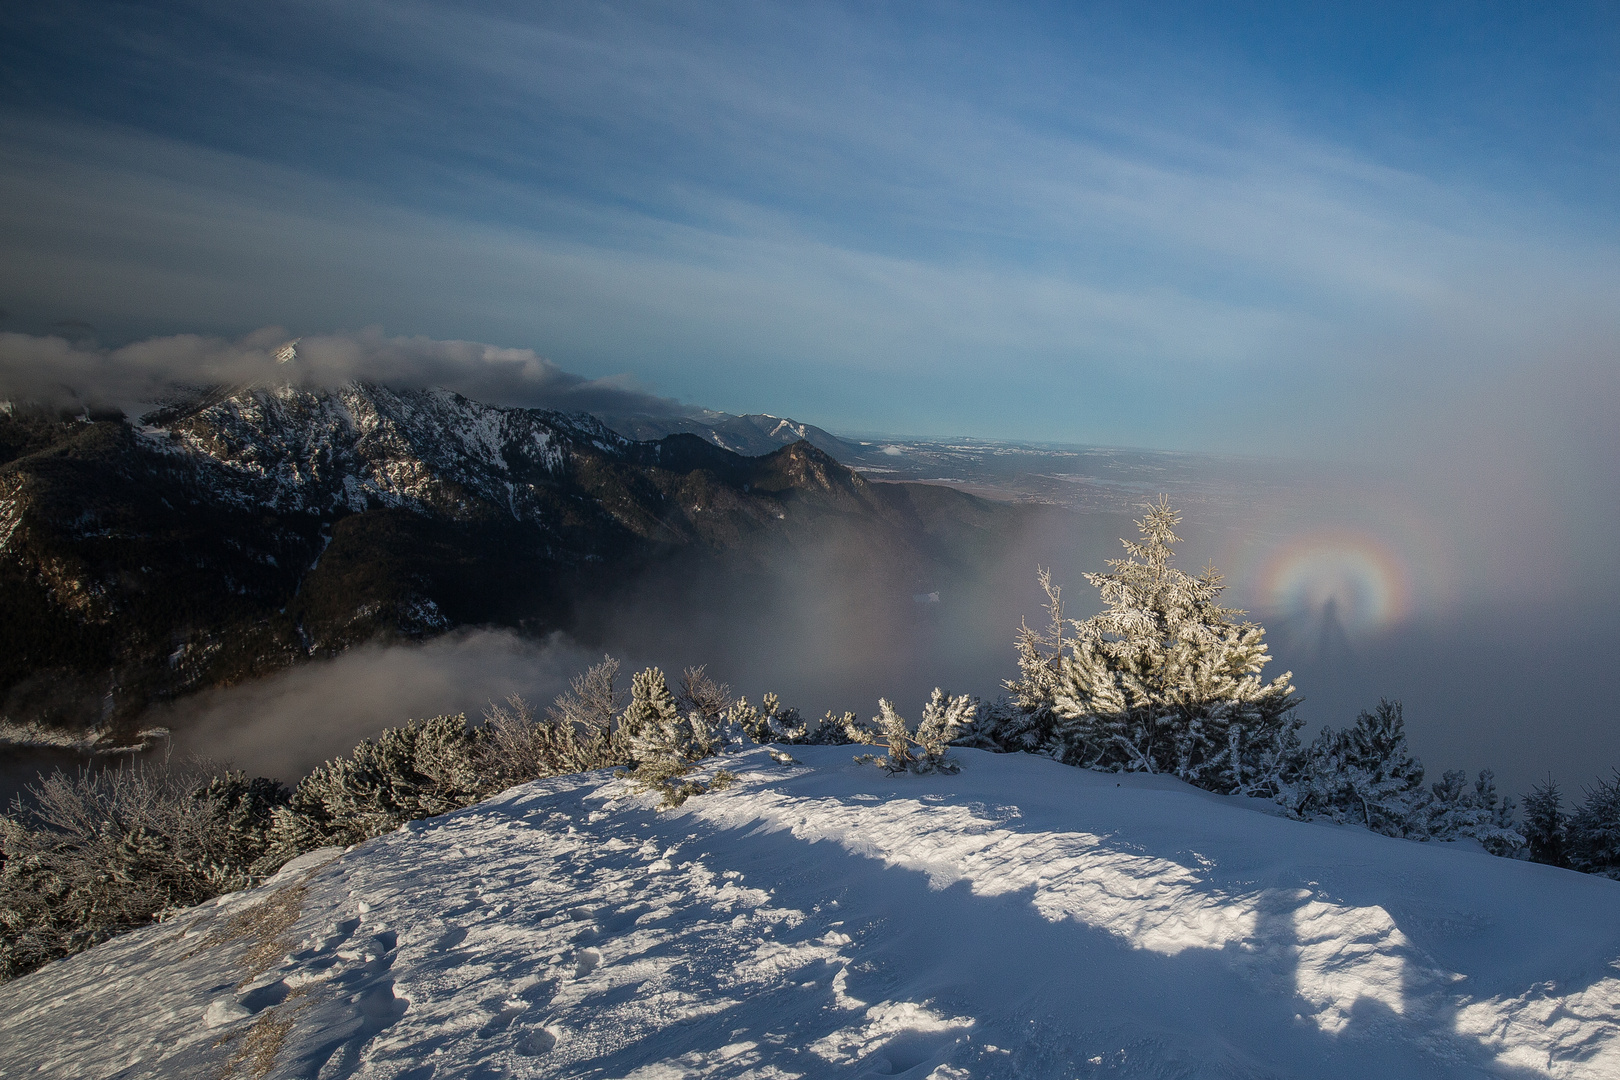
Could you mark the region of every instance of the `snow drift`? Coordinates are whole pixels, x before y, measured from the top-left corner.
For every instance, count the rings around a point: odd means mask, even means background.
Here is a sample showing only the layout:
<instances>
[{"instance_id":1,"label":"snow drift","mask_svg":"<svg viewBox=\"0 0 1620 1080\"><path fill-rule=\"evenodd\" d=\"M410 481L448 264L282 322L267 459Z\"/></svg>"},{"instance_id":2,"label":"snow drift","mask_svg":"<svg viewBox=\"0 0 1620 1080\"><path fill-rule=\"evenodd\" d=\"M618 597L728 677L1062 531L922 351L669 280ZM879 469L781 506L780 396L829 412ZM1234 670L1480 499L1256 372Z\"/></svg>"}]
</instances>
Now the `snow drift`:
<instances>
[{"instance_id":1,"label":"snow drift","mask_svg":"<svg viewBox=\"0 0 1620 1080\"><path fill-rule=\"evenodd\" d=\"M601 772L542 780L353 848L306 854L261 888L221 898L0 987L0 1075L63 1077L764 1077L890 1075L925 1077L1243 1076L1411 1077L1620 1075L1620 883L1496 857L1462 844L1416 844L1341 826L1284 820L1259 801L1213 795L1163 777L1090 773L1027 756L962 751L960 775L887 776L836 747L793 747L799 764L776 764L763 747L724 759L739 782L664 813L626 781Z\"/></svg>"}]
</instances>

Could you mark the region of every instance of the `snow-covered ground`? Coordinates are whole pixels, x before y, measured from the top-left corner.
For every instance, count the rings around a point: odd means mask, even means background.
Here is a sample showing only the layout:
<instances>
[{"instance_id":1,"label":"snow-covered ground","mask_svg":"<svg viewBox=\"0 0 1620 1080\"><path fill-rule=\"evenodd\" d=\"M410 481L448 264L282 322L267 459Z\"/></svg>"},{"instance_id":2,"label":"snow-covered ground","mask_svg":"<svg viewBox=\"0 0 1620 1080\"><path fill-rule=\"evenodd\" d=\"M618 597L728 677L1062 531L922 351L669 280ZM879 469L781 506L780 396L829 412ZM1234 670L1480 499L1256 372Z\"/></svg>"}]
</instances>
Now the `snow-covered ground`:
<instances>
[{"instance_id":1,"label":"snow-covered ground","mask_svg":"<svg viewBox=\"0 0 1620 1080\"><path fill-rule=\"evenodd\" d=\"M586 1077L683 1078L899 1075L946 1078L1620 1076L1620 884L1448 845L1425 845L1271 816L1259 802L1209 795L1168 779L1092 774L1039 759L962 751L959 776L889 777L840 748L801 747L801 765L778 766L760 749L726 759L740 783L667 812L605 772L543 781L357 847L306 855L261 889L229 896L0 988L0 1075L61 1077Z\"/></svg>"}]
</instances>

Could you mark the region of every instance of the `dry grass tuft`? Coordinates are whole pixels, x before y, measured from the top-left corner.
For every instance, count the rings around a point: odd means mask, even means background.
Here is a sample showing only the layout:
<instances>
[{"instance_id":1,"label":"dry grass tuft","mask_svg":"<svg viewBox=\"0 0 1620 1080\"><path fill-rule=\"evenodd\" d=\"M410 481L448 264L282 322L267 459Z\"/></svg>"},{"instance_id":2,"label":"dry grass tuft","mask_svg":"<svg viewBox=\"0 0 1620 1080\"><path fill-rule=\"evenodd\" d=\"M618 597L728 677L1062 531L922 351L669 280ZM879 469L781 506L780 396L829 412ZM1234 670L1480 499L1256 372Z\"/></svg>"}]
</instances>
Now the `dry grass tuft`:
<instances>
[{"instance_id":1,"label":"dry grass tuft","mask_svg":"<svg viewBox=\"0 0 1620 1080\"><path fill-rule=\"evenodd\" d=\"M264 1080L274 1067L278 1056L293 1028L295 1016L309 1003L292 1004L294 999L303 995L301 988L295 991L280 1005L265 1011L241 1036L241 1044L236 1051L223 1065L217 1076L218 1080L232 1080L242 1068L248 1080ZM225 1045L238 1037L233 1034L223 1037L216 1045Z\"/></svg>"}]
</instances>

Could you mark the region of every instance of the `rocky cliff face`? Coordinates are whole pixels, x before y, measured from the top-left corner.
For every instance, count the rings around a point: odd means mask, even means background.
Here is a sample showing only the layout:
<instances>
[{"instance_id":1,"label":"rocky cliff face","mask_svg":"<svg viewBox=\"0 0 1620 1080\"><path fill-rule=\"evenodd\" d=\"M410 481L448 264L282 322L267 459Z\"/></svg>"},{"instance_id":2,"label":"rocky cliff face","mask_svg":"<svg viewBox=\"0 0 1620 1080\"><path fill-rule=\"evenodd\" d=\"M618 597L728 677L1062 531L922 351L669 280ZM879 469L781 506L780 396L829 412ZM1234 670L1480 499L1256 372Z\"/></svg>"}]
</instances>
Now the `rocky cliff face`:
<instances>
[{"instance_id":1,"label":"rocky cliff face","mask_svg":"<svg viewBox=\"0 0 1620 1080\"><path fill-rule=\"evenodd\" d=\"M903 561L936 557L941 522L988 511L956 493L870 484L805 442L747 459L687 434L635 443L587 416L484 406L453 393L350 385L328 392L281 386L220 391L142 418L62 419L16 406L0 411L0 712L6 723L104 729L109 739L147 702L250 677L380 636L422 637L462 625L495 624L541 632L570 626L575 605L675 551L744 556L759 545L790 543L834 523L869 537L874 550Z\"/></svg>"}]
</instances>

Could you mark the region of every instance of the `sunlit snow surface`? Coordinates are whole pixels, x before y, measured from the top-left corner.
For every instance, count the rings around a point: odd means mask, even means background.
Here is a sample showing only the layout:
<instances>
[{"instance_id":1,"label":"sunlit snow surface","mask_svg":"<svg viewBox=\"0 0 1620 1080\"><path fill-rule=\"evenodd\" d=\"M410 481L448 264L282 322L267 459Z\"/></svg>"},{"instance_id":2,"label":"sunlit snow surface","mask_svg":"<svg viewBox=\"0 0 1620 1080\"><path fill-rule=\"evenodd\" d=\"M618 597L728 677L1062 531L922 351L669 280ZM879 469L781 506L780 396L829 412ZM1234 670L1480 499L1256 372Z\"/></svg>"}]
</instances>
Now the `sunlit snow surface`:
<instances>
[{"instance_id":1,"label":"sunlit snow surface","mask_svg":"<svg viewBox=\"0 0 1620 1080\"><path fill-rule=\"evenodd\" d=\"M1620 1076L1620 883L1332 826L1283 821L1249 801L1211 796L1168 780L1092 774L1036 759L964 751L958 777L887 777L843 748L794 748L803 766L778 766L758 749L729 760L741 783L664 813L607 773L543 781L353 849L308 855L268 885L191 911L0 988L0 1075L119 1077L686 1077L1273 1077Z\"/></svg>"}]
</instances>

